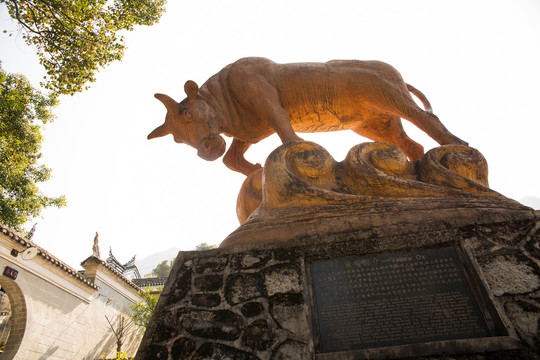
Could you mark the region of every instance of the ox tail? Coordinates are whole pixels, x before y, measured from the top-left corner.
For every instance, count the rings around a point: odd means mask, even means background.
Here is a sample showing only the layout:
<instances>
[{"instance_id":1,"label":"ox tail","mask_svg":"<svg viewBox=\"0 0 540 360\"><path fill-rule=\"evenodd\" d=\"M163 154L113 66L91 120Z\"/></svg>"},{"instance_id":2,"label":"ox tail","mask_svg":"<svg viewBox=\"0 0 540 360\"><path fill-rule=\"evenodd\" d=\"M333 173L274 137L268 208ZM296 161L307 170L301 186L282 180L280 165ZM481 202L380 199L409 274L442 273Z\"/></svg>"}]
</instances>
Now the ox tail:
<instances>
[{"instance_id":1,"label":"ox tail","mask_svg":"<svg viewBox=\"0 0 540 360\"><path fill-rule=\"evenodd\" d=\"M434 113L433 112L431 105L429 101L421 91L412 86L408 84L406 84L407 87L409 91L413 94L421 101L424 106L426 112L430 113Z\"/></svg>"}]
</instances>

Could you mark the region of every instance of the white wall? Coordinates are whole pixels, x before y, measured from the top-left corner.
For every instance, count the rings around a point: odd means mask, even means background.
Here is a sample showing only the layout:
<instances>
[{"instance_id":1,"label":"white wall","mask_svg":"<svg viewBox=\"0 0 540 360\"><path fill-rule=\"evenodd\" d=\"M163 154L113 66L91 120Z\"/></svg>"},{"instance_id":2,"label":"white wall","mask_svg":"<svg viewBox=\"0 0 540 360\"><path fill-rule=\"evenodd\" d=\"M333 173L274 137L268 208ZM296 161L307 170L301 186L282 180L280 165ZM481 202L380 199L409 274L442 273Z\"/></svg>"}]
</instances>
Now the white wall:
<instances>
[{"instance_id":1,"label":"white wall","mask_svg":"<svg viewBox=\"0 0 540 360\"><path fill-rule=\"evenodd\" d=\"M107 315L115 326L117 315L126 311L126 303L133 303L134 289L127 289L125 282L109 275L106 282L113 283L115 291L106 288L106 296L92 286L81 281L57 265L38 255L31 260L23 260L20 255L16 257L9 255L12 247L22 251L26 248L0 232L0 272L4 271L5 265L19 271L16 281L0 275L0 283L9 295L9 291L16 292L17 287L22 292L26 306L26 324L23 337L15 357L8 354L0 354L0 359L32 360L56 359L60 360L89 359L97 359L103 354L111 358L116 352L116 340L105 317ZM122 350L134 356L142 335L134 324L131 329ZM113 297L117 300L107 306L108 299ZM100 283L99 274L95 283ZM107 276L107 269L102 269ZM7 346L11 342L8 338Z\"/></svg>"}]
</instances>

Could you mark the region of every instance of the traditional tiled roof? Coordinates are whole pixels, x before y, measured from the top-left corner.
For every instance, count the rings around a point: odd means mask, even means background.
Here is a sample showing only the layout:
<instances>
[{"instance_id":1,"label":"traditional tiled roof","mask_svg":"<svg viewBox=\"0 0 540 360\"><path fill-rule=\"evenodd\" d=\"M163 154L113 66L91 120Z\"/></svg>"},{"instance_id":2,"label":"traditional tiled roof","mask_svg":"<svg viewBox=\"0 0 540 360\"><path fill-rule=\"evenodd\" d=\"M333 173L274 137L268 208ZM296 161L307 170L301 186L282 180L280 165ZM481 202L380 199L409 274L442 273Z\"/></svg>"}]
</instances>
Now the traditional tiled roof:
<instances>
[{"instance_id":1,"label":"traditional tiled roof","mask_svg":"<svg viewBox=\"0 0 540 360\"><path fill-rule=\"evenodd\" d=\"M143 278L133 279L132 281L136 284L141 288L144 288L148 286L162 286L166 283L167 277L157 277L155 278Z\"/></svg>"},{"instance_id":2,"label":"traditional tiled roof","mask_svg":"<svg viewBox=\"0 0 540 360\"><path fill-rule=\"evenodd\" d=\"M121 264L112 253L112 248L110 248L109 255L109 256L105 261L116 270L125 276L126 272L128 272L128 270L131 270L135 276L135 278L139 278L141 277L137 267L135 264L135 254L132 258L132 259L125 264Z\"/></svg>"},{"instance_id":3,"label":"traditional tiled roof","mask_svg":"<svg viewBox=\"0 0 540 360\"><path fill-rule=\"evenodd\" d=\"M134 255L127 263L123 265L125 268L129 268L135 266L136 266L135 263L136 255Z\"/></svg>"},{"instance_id":4,"label":"traditional tiled roof","mask_svg":"<svg viewBox=\"0 0 540 360\"><path fill-rule=\"evenodd\" d=\"M110 248L109 252L109 256L105 261L108 265L112 267L117 271L121 273L123 272L124 268L124 267L116 258L113 254L112 252L112 248Z\"/></svg>"},{"instance_id":5,"label":"traditional tiled roof","mask_svg":"<svg viewBox=\"0 0 540 360\"><path fill-rule=\"evenodd\" d=\"M97 290L99 287L83 275L76 270L60 260L48 252L31 241L25 238L11 229L4 225L5 224L0 223L0 231L16 242L27 248L33 247L38 249L38 256L51 263L63 271L69 274L81 282L90 287Z\"/></svg>"},{"instance_id":6,"label":"traditional tiled roof","mask_svg":"<svg viewBox=\"0 0 540 360\"><path fill-rule=\"evenodd\" d=\"M100 264L106 268L116 276L133 288L138 291L141 289L132 281L126 277L113 266L106 262L106 261L96 257L92 255L82 262L82 264L86 263L87 261L92 260Z\"/></svg>"}]
</instances>

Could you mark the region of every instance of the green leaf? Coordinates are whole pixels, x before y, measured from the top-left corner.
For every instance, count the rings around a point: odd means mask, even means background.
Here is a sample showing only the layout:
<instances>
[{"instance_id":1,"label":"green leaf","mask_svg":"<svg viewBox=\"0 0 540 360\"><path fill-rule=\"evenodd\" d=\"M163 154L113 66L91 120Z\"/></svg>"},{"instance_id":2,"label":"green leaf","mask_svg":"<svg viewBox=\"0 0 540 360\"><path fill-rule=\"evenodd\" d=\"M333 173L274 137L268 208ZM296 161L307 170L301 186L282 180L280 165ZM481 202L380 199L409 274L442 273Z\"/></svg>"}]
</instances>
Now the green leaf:
<instances>
[{"instance_id":1,"label":"green leaf","mask_svg":"<svg viewBox=\"0 0 540 360\"><path fill-rule=\"evenodd\" d=\"M150 320L153 312L157 304L159 297L158 295L152 294L152 290L150 286L148 286L144 289L139 291L139 295L141 296L142 300L134 305L130 305L131 309L130 316L135 324L144 330L147 327ZM160 293L163 289L160 286L156 291Z\"/></svg>"},{"instance_id":2,"label":"green leaf","mask_svg":"<svg viewBox=\"0 0 540 360\"><path fill-rule=\"evenodd\" d=\"M68 94L72 95L86 88L85 84L95 81L95 76L98 70L113 61L121 60L125 49L124 38L117 34L123 30L132 31L135 25L152 25L158 22L164 11L165 0L116 0L112 1L96 0L3 0L11 17L19 22L26 43L35 47L40 62L47 72L45 80L41 85L52 91L53 95Z\"/></svg>"},{"instance_id":3,"label":"green leaf","mask_svg":"<svg viewBox=\"0 0 540 360\"><path fill-rule=\"evenodd\" d=\"M36 184L50 179L51 170L39 163L42 140L41 130L43 124L55 119L50 109L57 104L57 100L51 96L46 96L32 87L22 75L6 74L0 65L0 221L17 231L23 232L22 226L26 222L39 215L43 208L51 206L59 207L66 206L65 196L51 197L43 195Z\"/></svg>"}]
</instances>

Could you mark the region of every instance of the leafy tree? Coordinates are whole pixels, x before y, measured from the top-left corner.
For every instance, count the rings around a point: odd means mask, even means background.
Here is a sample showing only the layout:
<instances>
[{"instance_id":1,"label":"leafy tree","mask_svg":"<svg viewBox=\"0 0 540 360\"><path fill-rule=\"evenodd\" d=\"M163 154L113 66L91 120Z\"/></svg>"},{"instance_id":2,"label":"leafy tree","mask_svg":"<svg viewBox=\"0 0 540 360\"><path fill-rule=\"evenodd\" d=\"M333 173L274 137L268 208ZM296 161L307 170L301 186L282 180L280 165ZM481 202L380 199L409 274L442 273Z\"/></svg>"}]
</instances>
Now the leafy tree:
<instances>
[{"instance_id":1,"label":"leafy tree","mask_svg":"<svg viewBox=\"0 0 540 360\"><path fill-rule=\"evenodd\" d=\"M165 260L164 260L153 269L152 272L156 277L168 277L169 274L171 269L171 265L169 261Z\"/></svg>"},{"instance_id":2,"label":"leafy tree","mask_svg":"<svg viewBox=\"0 0 540 360\"><path fill-rule=\"evenodd\" d=\"M47 73L42 85L56 94L73 94L87 88L86 83L95 81L95 74L99 68L104 67L113 61L121 59L125 50L124 37L118 34L123 30L132 31L135 25L152 25L158 21L164 11L165 0L0 0L0 3L5 3L11 17L17 21L23 33L23 37L27 44L34 46L38 56Z\"/></svg>"},{"instance_id":3,"label":"leafy tree","mask_svg":"<svg viewBox=\"0 0 540 360\"><path fill-rule=\"evenodd\" d=\"M44 124L54 119L50 109L56 104L56 100L42 94L31 86L27 80L21 75L7 74L1 67L0 61L0 221L18 231L22 231L22 225L28 220L39 215L42 209L49 206L61 207L65 205L65 197L49 197L41 193L36 183L47 181L50 177L51 170L38 163L42 141L41 129Z\"/></svg>"},{"instance_id":4,"label":"leafy tree","mask_svg":"<svg viewBox=\"0 0 540 360\"><path fill-rule=\"evenodd\" d=\"M196 246L196 250L199 251L201 251L213 249L217 248L216 245L214 245L208 244L204 242Z\"/></svg>"},{"instance_id":5,"label":"leafy tree","mask_svg":"<svg viewBox=\"0 0 540 360\"><path fill-rule=\"evenodd\" d=\"M159 296L154 294L152 294L152 290L150 286L148 286L144 289L139 291L139 295L144 299L134 305L131 305L131 311L130 315L136 325L143 329L143 330L147 327L153 312L157 304ZM156 290L161 293L162 287Z\"/></svg>"}]
</instances>

